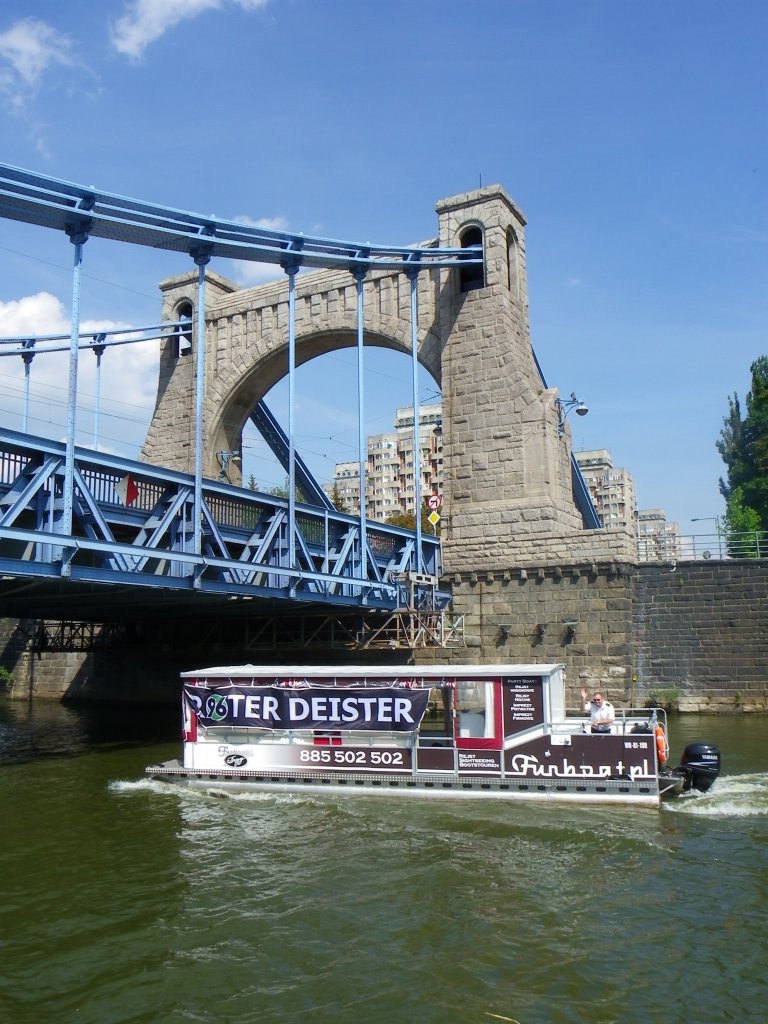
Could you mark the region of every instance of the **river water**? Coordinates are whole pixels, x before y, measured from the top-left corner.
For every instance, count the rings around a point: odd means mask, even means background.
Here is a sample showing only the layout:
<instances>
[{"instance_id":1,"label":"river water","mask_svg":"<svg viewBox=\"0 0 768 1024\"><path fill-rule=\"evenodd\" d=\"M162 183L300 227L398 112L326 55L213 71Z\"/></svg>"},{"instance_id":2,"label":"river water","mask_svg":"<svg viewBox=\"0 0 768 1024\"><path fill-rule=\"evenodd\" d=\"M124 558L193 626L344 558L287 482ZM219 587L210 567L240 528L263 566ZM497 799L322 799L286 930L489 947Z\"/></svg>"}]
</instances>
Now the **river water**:
<instances>
[{"instance_id":1,"label":"river water","mask_svg":"<svg viewBox=\"0 0 768 1024\"><path fill-rule=\"evenodd\" d=\"M658 811L336 794L264 795L223 799L179 790L143 779L144 766L177 755L177 712L153 712L151 719L119 708L105 715L44 704L0 703L0 1019L18 1024L141 1024L147 1022L369 1024L515 1021L524 1024L765 1021L768 1017L768 718L680 716L670 723L675 752L696 738L719 744L724 771L711 794L686 797Z\"/></svg>"}]
</instances>

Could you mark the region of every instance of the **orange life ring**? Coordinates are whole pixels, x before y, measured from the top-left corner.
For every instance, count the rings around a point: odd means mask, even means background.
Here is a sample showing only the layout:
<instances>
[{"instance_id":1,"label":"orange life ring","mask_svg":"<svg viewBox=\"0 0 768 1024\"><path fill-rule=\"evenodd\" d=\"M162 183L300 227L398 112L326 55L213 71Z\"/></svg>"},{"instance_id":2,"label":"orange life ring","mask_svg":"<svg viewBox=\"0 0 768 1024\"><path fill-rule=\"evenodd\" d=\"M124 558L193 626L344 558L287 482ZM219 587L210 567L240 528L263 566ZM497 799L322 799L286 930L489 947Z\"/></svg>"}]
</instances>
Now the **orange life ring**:
<instances>
[{"instance_id":1,"label":"orange life ring","mask_svg":"<svg viewBox=\"0 0 768 1024\"><path fill-rule=\"evenodd\" d=\"M657 756L659 765L663 765L667 759L667 748L665 735L663 729L657 725L655 731Z\"/></svg>"}]
</instances>

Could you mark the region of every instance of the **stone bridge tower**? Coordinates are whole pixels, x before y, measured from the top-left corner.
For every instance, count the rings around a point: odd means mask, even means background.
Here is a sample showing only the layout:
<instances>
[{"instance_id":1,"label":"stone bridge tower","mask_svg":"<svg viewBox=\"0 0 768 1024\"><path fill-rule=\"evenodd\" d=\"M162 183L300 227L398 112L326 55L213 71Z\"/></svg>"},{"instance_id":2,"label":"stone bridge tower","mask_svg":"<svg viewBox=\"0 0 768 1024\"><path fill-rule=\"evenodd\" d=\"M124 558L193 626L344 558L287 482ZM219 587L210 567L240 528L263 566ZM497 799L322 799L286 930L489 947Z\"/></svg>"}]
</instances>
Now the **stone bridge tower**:
<instances>
[{"instance_id":1,"label":"stone bridge tower","mask_svg":"<svg viewBox=\"0 0 768 1024\"><path fill-rule=\"evenodd\" d=\"M561 431L557 390L545 388L529 341L524 216L499 185L440 200L437 205L439 236L432 244L449 247L483 244L485 267L422 271L417 285L419 358L442 387L444 478L443 532L445 572L504 571L515 565L628 557L630 538L622 534L586 530L572 497L569 430ZM216 451L239 450L242 430L251 409L288 370L288 291L286 279L243 290L211 271L206 274L204 440L204 473L217 476ZM194 360L189 357L197 334L194 326L189 333L167 339L162 350L156 407L142 453L144 460L186 471L193 470ZM352 275L344 271L319 271L297 275L295 298L296 362L302 363L330 350L356 345L356 287ZM410 285L404 274L373 270L364 281L364 342L410 353ZM196 271L161 282L163 320L177 320L181 314L196 316Z\"/></svg>"}]
</instances>

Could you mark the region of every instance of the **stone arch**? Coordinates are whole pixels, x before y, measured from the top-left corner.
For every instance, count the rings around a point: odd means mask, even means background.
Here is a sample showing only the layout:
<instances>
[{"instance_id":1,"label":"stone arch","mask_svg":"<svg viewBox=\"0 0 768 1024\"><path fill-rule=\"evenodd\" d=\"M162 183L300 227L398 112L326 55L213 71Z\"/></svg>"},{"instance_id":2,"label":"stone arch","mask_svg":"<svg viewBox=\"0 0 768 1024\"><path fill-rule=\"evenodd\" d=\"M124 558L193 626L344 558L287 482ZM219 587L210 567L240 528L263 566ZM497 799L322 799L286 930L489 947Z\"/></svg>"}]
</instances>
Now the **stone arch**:
<instances>
[{"instance_id":1,"label":"stone arch","mask_svg":"<svg viewBox=\"0 0 768 1024\"><path fill-rule=\"evenodd\" d=\"M434 243L447 248L482 240L484 272L481 283L463 293L458 269L424 269L417 275L419 362L430 372L442 391L444 457L442 527L444 566L448 573L493 566L509 567L515 559L528 559L584 529L570 486L570 431L558 432L557 392L546 388L531 347L528 326L524 215L501 187L496 185L442 199L436 205L439 233ZM249 410L287 371L289 300L287 278L244 289L205 268L205 366L203 422L204 474L217 477L216 452L238 450ZM297 363L301 365L321 354L357 345L357 284L349 269L300 272L296 277L293 306ZM195 360L170 358L171 337L162 344L156 406L141 455L146 461L187 472L195 471ZM372 268L363 280L364 345L385 347L410 355L412 281L399 269ZM170 319L182 298L194 299L199 273L194 270L161 283L164 319ZM518 292L514 294L509 262L512 237L517 250Z\"/></svg>"},{"instance_id":2,"label":"stone arch","mask_svg":"<svg viewBox=\"0 0 768 1024\"><path fill-rule=\"evenodd\" d=\"M276 330L265 336L259 351L249 350L242 359L214 377L208 390L210 417L205 426L205 462L211 472L215 469L215 453L221 450L230 451L239 449L243 429L253 408L288 372L288 340L285 331ZM357 347L357 326L349 317L345 322L296 334L296 366L300 366L330 352ZM365 321L364 346L387 349L411 358L411 339L409 325L395 319L384 325L375 315ZM439 339L428 331L421 337L418 349L418 361L432 376L439 386L441 378L440 351Z\"/></svg>"}]
</instances>

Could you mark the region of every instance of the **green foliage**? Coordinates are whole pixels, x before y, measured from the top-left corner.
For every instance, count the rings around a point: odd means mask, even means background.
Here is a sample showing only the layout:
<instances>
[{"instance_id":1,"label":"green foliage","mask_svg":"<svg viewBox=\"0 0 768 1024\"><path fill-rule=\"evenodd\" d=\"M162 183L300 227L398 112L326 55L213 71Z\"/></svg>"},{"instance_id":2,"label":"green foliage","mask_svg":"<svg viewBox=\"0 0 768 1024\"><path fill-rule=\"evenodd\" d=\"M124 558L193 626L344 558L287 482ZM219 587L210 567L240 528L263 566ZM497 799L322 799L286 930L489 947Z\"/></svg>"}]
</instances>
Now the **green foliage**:
<instances>
[{"instance_id":1,"label":"green foliage","mask_svg":"<svg viewBox=\"0 0 768 1024\"><path fill-rule=\"evenodd\" d=\"M7 688L12 683L13 679L12 673L4 666L0 666L0 690Z\"/></svg>"},{"instance_id":2,"label":"green foliage","mask_svg":"<svg viewBox=\"0 0 768 1024\"><path fill-rule=\"evenodd\" d=\"M768 356L760 356L751 366L751 388L746 397L746 413L743 417L737 394L728 397L729 409L716 447L727 467L727 480L720 480L720 490L726 500L726 532L730 535L751 530L768 530Z\"/></svg>"},{"instance_id":3,"label":"green foliage","mask_svg":"<svg viewBox=\"0 0 768 1024\"><path fill-rule=\"evenodd\" d=\"M385 522L390 525L413 531L415 528L415 517L413 513L392 513L386 518ZM427 519L431 512L424 503L422 503L421 510L421 529L423 534L427 535L440 534L440 522L435 529Z\"/></svg>"},{"instance_id":4,"label":"green foliage","mask_svg":"<svg viewBox=\"0 0 768 1024\"><path fill-rule=\"evenodd\" d=\"M760 516L756 510L745 505L743 489L740 485L732 489L727 500L725 519L725 533L728 552L731 557L756 557L758 552L757 536L751 536L761 529Z\"/></svg>"},{"instance_id":5,"label":"green foliage","mask_svg":"<svg viewBox=\"0 0 768 1024\"><path fill-rule=\"evenodd\" d=\"M679 709L680 690L676 688L659 688L649 690L646 703L646 707L652 707L663 708L668 711L675 711Z\"/></svg>"},{"instance_id":6,"label":"green foliage","mask_svg":"<svg viewBox=\"0 0 768 1024\"><path fill-rule=\"evenodd\" d=\"M283 485L276 485L269 489L266 493L281 499L288 500L290 492L288 479L287 476ZM306 501L305 496L298 486L295 490L295 497L297 502L302 503Z\"/></svg>"},{"instance_id":7,"label":"green foliage","mask_svg":"<svg viewBox=\"0 0 768 1024\"><path fill-rule=\"evenodd\" d=\"M335 482L329 497L336 511L343 514L351 513L351 510L347 506L345 501L336 483Z\"/></svg>"},{"instance_id":8,"label":"green foliage","mask_svg":"<svg viewBox=\"0 0 768 1024\"><path fill-rule=\"evenodd\" d=\"M745 505L743 487L737 486L731 490L728 499L725 519L728 531L741 532L760 530L760 517L756 510Z\"/></svg>"}]
</instances>

